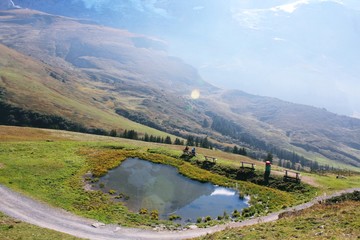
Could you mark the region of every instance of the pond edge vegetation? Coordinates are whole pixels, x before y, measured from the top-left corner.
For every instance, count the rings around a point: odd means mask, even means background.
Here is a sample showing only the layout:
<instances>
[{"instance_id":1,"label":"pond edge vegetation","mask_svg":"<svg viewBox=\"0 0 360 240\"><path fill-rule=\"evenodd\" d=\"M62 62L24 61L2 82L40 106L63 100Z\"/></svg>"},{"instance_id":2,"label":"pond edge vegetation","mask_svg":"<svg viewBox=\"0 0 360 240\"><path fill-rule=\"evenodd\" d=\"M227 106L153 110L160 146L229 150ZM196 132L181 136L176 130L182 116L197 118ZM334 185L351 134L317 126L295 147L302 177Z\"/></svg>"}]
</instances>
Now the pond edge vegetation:
<instances>
[{"instance_id":1,"label":"pond edge vegetation","mask_svg":"<svg viewBox=\"0 0 360 240\"><path fill-rule=\"evenodd\" d=\"M287 192L281 191L272 187L263 186L250 182L234 179L217 174L201 167L198 159L191 161L185 161L180 158L180 154L172 152L162 151L162 148L145 149L130 147L109 145L101 147L89 149L83 148L80 153L87 156L87 162L89 166L89 170L92 174L93 178L88 180L89 184L95 179L105 175L108 171L117 167L128 158L138 158L155 163L169 165L178 169L179 173L191 179L202 182L209 182L221 186L231 188L236 188L240 193L239 197L243 197L247 195L251 196L250 201L250 206L241 211L235 210L230 213L224 212L224 216L218 216L217 219L212 219L208 216L199 216L197 222L199 227L211 226L223 223L230 220L235 221L241 221L249 217L265 215L272 212L309 200L313 197L315 192L313 188L300 188L301 194L308 193L301 197L296 192L292 194ZM138 214L147 215L153 220L158 220L158 216L153 212L157 209L151 210L144 210ZM170 220L176 220L179 216L170 216ZM109 195L114 197L115 193L109 193Z\"/></svg>"}]
</instances>

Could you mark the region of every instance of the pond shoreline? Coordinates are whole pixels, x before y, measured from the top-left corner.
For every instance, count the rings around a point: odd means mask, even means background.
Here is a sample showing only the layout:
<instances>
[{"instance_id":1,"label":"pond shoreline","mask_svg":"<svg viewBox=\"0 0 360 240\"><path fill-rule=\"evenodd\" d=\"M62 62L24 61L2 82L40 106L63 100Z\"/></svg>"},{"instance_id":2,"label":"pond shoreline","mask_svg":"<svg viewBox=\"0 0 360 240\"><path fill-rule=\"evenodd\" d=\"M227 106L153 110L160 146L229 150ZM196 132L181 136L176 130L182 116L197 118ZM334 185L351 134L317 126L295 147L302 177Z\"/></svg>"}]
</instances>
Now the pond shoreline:
<instances>
[{"instance_id":1,"label":"pond shoreline","mask_svg":"<svg viewBox=\"0 0 360 240\"><path fill-rule=\"evenodd\" d=\"M108 171L108 173L98 178L89 178L89 173L82 178L86 179L84 188L96 191L101 191L105 194L109 195L115 202L121 202L131 211L135 213L146 214L152 211L156 211L160 219L165 220L171 220L175 223L184 225L198 223L215 219L230 218L234 211L239 213L244 208L249 207L249 195L245 200L237 189L228 188L216 185L209 182L205 183L199 182L185 176L179 172L178 168L169 165L156 163L138 158L128 158L122 161L120 165Z\"/></svg>"},{"instance_id":2,"label":"pond shoreline","mask_svg":"<svg viewBox=\"0 0 360 240\"><path fill-rule=\"evenodd\" d=\"M267 216L246 220L242 222L237 222L214 226L215 227L191 229L180 231L161 231L161 232L131 228L122 227L118 225L106 225L96 228L92 226L94 220L76 216L61 209L55 208L39 202L16 192L6 187L0 185L0 191L2 198L0 198L0 211L7 215L26 222L42 227L47 228L72 235L77 237L100 240L138 239L148 240L153 239L185 239L197 237L223 230L227 228L232 228L252 225L265 222L276 221L281 213L288 211L297 211L308 208L324 200L347 193L360 191L360 188L356 188L339 191L331 195L318 197L309 202L271 214Z\"/></svg>"}]
</instances>

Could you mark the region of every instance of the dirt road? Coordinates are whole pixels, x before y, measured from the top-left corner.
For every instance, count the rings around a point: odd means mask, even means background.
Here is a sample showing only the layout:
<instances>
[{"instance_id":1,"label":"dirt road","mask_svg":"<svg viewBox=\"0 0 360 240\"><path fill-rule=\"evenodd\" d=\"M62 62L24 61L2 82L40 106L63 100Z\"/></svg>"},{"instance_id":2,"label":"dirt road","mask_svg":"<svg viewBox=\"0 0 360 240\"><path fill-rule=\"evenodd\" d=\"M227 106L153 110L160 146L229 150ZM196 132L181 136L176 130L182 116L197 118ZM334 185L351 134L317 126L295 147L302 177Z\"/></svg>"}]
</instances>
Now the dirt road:
<instances>
[{"instance_id":1,"label":"dirt road","mask_svg":"<svg viewBox=\"0 0 360 240\"><path fill-rule=\"evenodd\" d=\"M63 210L48 206L48 205L24 196L11 190L6 187L0 185L0 211L11 217L45 228L47 228L66 233L81 238L102 240L125 239L184 239L197 237L209 233L220 231L226 228L238 227L251 225L264 222L268 222L277 220L279 214L285 211L301 210L310 207L319 201L344 193L356 191L360 191L360 188L341 191L331 195L319 197L310 202L262 217L235 223L230 223L223 225L202 229L196 229L180 231L163 231L159 232L132 228L127 228L116 225L107 225L96 228L91 225L96 221L76 216Z\"/></svg>"}]
</instances>

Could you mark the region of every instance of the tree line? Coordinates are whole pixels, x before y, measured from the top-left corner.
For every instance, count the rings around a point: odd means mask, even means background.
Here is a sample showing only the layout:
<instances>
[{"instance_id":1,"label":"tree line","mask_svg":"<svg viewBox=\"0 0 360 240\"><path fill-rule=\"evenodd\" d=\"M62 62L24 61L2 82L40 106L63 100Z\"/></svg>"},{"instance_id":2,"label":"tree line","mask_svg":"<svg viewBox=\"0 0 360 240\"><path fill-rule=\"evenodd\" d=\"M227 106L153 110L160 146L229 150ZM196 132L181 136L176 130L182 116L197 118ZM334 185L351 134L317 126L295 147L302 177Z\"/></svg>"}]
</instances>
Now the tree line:
<instances>
[{"instance_id":1,"label":"tree line","mask_svg":"<svg viewBox=\"0 0 360 240\"><path fill-rule=\"evenodd\" d=\"M32 111L13 106L4 102L0 101L0 113L1 111L0 120L0 125L21 126L43 128L63 130L94 134L101 135L107 135L108 132L106 130L98 128L88 128L78 123L73 122L62 117L56 115L52 115L42 114Z\"/></svg>"},{"instance_id":2,"label":"tree line","mask_svg":"<svg viewBox=\"0 0 360 240\"><path fill-rule=\"evenodd\" d=\"M285 150L266 143L265 141L259 140L250 134L246 133L242 127L238 125L234 122L211 112L206 113L212 120L211 129L215 130L223 135L228 136L234 139L238 140L246 145L251 147L254 151L248 151L244 148L239 148L236 146L232 149L228 147L224 149L225 151L248 156L255 159L268 159L271 155L271 162L274 155L278 159L278 165L284 167L295 170L304 170L317 171L322 169L333 170L335 169L327 165L321 165L317 162L306 158L292 151Z\"/></svg>"}]
</instances>

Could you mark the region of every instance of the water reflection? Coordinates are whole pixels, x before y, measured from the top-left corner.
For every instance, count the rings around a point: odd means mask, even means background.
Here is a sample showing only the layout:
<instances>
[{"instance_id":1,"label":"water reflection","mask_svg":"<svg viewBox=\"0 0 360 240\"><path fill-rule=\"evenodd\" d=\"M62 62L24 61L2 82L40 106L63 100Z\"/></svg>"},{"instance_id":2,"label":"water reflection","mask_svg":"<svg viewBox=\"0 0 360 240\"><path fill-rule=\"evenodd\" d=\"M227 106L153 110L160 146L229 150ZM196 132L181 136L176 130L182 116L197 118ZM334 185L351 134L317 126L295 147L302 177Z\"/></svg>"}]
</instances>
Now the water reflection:
<instances>
[{"instance_id":1,"label":"water reflection","mask_svg":"<svg viewBox=\"0 0 360 240\"><path fill-rule=\"evenodd\" d=\"M149 210L157 209L161 218L167 219L170 214L176 214L181 216L184 222L186 220L196 221L196 217L207 216L217 217L225 212L230 213L235 209L239 210L248 206L246 202L240 199L235 191L220 187L215 186L209 183L201 183L185 177L178 173L177 169L168 165L156 164L135 158L129 158L123 162L120 166L112 170L105 176L101 178L99 184L105 184L104 191L108 191L111 189L130 197L125 203L129 209L136 212L141 208L145 208Z\"/></svg>"}]
</instances>

